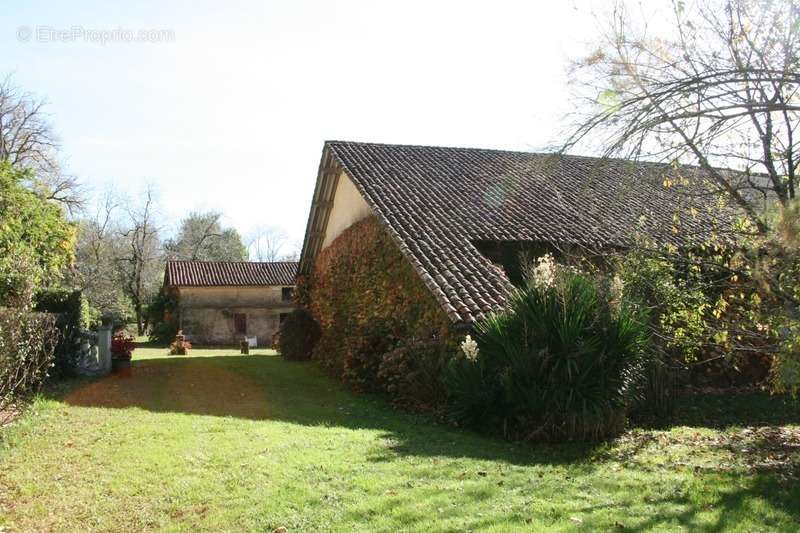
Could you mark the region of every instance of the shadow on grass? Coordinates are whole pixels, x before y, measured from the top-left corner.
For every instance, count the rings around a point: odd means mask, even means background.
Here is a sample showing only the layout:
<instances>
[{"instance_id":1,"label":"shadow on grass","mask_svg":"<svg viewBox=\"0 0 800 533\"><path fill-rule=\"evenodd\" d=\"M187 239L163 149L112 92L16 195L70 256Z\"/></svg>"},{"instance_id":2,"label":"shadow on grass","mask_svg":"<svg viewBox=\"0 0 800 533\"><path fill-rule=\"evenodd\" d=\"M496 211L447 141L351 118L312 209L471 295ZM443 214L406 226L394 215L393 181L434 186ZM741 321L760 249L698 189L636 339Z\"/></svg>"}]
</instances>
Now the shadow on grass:
<instances>
[{"instance_id":1,"label":"shadow on grass","mask_svg":"<svg viewBox=\"0 0 800 533\"><path fill-rule=\"evenodd\" d=\"M589 468L597 445L578 443L533 446L506 442L435 423L429 416L401 413L389 406L384 399L376 396L351 394L312 363L287 362L277 356L209 356L150 359L135 361L132 378L110 376L96 381L80 383L67 393L56 393L68 404L89 407L120 408L137 408L159 413L178 413L257 420L275 420L310 426L325 426L382 431L382 436L393 444L367 459L376 462L393 460L396 455L440 456L502 459L515 464L546 462L552 464L585 462ZM699 397L685 400L679 407L675 424L706 427L767 424L800 424L800 412L793 400L757 394L757 396Z\"/></svg>"},{"instance_id":2,"label":"shadow on grass","mask_svg":"<svg viewBox=\"0 0 800 533\"><path fill-rule=\"evenodd\" d=\"M800 497L800 486L783 484L773 477L765 474L756 474L745 482L739 479L736 484L724 479L732 475L717 474L720 485L737 487L714 494L699 495L703 501L698 501L696 495L689 495L685 490L678 494L667 494L650 502L663 511L654 514L642 522L624 529L634 531L650 531L668 527L678 527L689 531L716 532L736 530L753 515L761 516L760 531L797 531L800 526L800 518L797 507L797 502ZM783 521L774 513L782 513L791 518L795 526L778 528L777 524ZM708 515L701 520L698 516L701 511L709 511L715 509L719 510L713 519ZM767 512L762 508L766 504L771 511Z\"/></svg>"},{"instance_id":3,"label":"shadow on grass","mask_svg":"<svg viewBox=\"0 0 800 533\"><path fill-rule=\"evenodd\" d=\"M440 475L494 476L505 466L568 465L570 479L590 479L599 486L610 486L622 499L609 507L636 501L637 496L630 493L630 479L618 477L603 466L608 458L592 444L528 445L510 443L434 423L430 416L401 413L390 407L382 397L352 394L325 375L315 364L287 362L276 356L208 356L135 360L132 378L107 377L99 380L78 382L69 390L54 394L70 405L118 409L136 408L152 412L235 418L254 421L271 420L312 427L373 431L387 445L372 447L363 460L374 463L391 462L407 456L430 458L430 469ZM789 516L800 525L800 485L795 481L783 482L775 476L760 471L746 476L740 471L702 472L702 476L717 476L724 491L698 494L691 477L647 503L657 510L652 516L639 516L622 525L633 530L676 528L705 531L731 530L755 517ZM718 417L724 409L723 425L752 425L754 420L773 424L791 424L800 421L800 416L791 404L784 405L779 397L757 396L754 400L747 397L708 398L709 412ZM353 520L367 520L376 513L401 515L407 527L421 519L416 514L418 492L412 497L395 496L375 507L354 509ZM714 420L700 415L703 399L695 398L678 410L681 425L714 426ZM591 505L573 511L586 516L585 526L593 528L592 519L602 520L603 509ZM469 515L465 527L474 529L491 528L493 519ZM629 469L641 470L646 475L660 475L647 465L612 457ZM455 461L439 466L439 457L491 461L499 464L478 465ZM511 521L525 528L529 519L526 509ZM464 516L462 507L446 508L443 516ZM535 490L536 479L525 477L526 484L517 490ZM555 525L539 514L535 523L540 526ZM476 492L472 496L476 501L490 497L489 493ZM437 498L439 489L431 488L430 498ZM720 513L708 513L709 509L720 509ZM594 524L601 529L609 524ZM508 480L506 486L520 481Z\"/></svg>"},{"instance_id":4,"label":"shadow on grass","mask_svg":"<svg viewBox=\"0 0 800 533\"><path fill-rule=\"evenodd\" d=\"M800 398L792 398L788 396L772 395L765 393L753 393L751 394L728 395L722 394L690 396L679 398L676 403L676 415L673 425L679 425L715 428L742 427L757 427L781 425L800 425Z\"/></svg>"},{"instance_id":5,"label":"shadow on grass","mask_svg":"<svg viewBox=\"0 0 800 533\"><path fill-rule=\"evenodd\" d=\"M353 394L331 379L312 363L286 362L278 356L254 355L250 356L211 356L150 359L134 361L132 377L123 378L112 375L98 380L77 382L70 390L54 392L53 396L73 406L122 409L136 408L158 413L181 413L191 415L229 417L251 420L274 420L309 426L327 426L358 430L375 430L392 444L366 459L377 462L393 460L398 455L442 456L505 460L517 464L529 464L541 461L549 463L575 463L589 458L594 446L581 443L552 446L541 445L534 447L510 443L435 423L430 416L398 412L379 396Z\"/></svg>"},{"instance_id":6,"label":"shadow on grass","mask_svg":"<svg viewBox=\"0 0 800 533\"><path fill-rule=\"evenodd\" d=\"M675 530L711 533L730 531L777 531L796 532L800 523L800 517L796 504L800 491L797 486L787 488L769 476L757 475L743 482L729 475L717 477L721 485L737 488L723 490L712 495L701 495L701 502L689 487L682 486L646 501L653 511L647 515L628 515L620 509L620 503L611 502L576 506L565 513L548 513L546 508L517 509L508 513L506 526L521 531L584 529L588 531L648 531ZM415 512L419 502L411 498L384 500L368 511L375 516L391 514L402 516L404 526L410 530L425 529L424 519ZM463 521L457 530L484 531L497 527L497 517L466 513L463 507L449 507L442 510L441 518L458 518ZM352 521L368 519L364 512L350 513ZM620 486L617 493L624 494L626 487ZM609 524L608 515L618 517ZM759 520L754 523L753 516L758 516Z\"/></svg>"}]
</instances>

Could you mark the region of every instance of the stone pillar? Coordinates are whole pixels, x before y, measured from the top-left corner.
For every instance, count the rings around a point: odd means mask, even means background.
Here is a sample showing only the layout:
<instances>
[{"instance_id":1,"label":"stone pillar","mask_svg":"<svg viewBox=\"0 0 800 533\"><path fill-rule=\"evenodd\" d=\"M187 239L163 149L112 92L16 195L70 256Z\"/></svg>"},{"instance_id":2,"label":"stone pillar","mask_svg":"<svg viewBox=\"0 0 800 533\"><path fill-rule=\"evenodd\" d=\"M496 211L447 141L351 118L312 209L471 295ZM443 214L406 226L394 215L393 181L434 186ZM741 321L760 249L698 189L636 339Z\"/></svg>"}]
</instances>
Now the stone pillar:
<instances>
[{"instance_id":1,"label":"stone pillar","mask_svg":"<svg viewBox=\"0 0 800 533\"><path fill-rule=\"evenodd\" d=\"M98 339L98 353L99 371L102 376L110 373L112 368L111 355L112 324L104 322L99 328L97 333Z\"/></svg>"}]
</instances>

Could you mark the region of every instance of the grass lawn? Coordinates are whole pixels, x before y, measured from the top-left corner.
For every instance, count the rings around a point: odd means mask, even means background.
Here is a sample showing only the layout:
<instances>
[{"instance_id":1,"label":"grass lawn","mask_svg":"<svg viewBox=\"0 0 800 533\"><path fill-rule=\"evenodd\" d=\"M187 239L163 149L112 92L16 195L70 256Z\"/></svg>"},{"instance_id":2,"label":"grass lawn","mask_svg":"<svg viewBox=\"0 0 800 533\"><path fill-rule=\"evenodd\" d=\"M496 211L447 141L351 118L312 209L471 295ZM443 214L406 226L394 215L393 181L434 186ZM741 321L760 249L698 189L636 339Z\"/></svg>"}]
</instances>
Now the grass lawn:
<instances>
[{"instance_id":1,"label":"grass lawn","mask_svg":"<svg viewBox=\"0 0 800 533\"><path fill-rule=\"evenodd\" d=\"M244 357L231 350L193 350L189 357L167 357L163 348L139 348L134 356L134 377L75 382L36 401L30 412L0 436L0 531L140 531L270 531L281 526L290 531L381 531L652 530L796 531L800 529L800 415L797 404L765 396L719 397L688 401L681 407L681 425L668 430L633 430L613 443L602 445L519 446L434 424L426 417L400 414L375 397L351 395L309 363L287 363L267 351Z\"/></svg>"}]
</instances>

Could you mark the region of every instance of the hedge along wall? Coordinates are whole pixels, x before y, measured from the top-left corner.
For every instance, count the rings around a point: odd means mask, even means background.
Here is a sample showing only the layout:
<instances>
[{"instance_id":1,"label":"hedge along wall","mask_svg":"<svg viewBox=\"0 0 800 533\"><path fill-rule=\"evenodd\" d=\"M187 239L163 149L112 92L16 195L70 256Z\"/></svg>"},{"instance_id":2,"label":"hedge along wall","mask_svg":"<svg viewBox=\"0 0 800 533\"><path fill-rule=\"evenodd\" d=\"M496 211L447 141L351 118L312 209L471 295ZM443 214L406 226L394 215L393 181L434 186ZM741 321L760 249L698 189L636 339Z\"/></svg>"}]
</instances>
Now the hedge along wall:
<instances>
[{"instance_id":1,"label":"hedge along wall","mask_svg":"<svg viewBox=\"0 0 800 533\"><path fill-rule=\"evenodd\" d=\"M13 405L38 390L46 379L53 360L54 349L59 340L59 332L56 326L56 315L48 313L33 313L15 308L0 308L0 428L16 410Z\"/></svg>"},{"instance_id":2,"label":"hedge along wall","mask_svg":"<svg viewBox=\"0 0 800 533\"><path fill-rule=\"evenodd\" d=\"M358 390L386 391L401 403L418 408L434 407L442 398L441 375L444 366L456 348L457 336L444 312L390 237L375 217L369 217L351 226L318 255L312 274L300 282L299 298L309 309L321 327L322 335L314 350L313 357L334 374Z\"/></svg>"}]
</instances>

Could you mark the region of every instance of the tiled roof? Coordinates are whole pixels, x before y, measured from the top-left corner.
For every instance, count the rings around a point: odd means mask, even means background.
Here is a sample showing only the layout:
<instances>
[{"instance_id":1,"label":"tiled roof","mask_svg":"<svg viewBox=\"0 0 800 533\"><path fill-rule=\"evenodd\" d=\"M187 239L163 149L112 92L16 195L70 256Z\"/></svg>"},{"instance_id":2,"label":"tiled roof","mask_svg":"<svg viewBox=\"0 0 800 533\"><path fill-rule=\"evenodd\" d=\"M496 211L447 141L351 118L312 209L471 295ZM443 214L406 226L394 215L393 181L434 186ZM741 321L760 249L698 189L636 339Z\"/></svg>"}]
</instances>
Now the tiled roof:
<instances>
[{"instance_id":1,"label":"tiled roof","mask_svg":"<svg viewBox=\"0 0 800 533\"><path fill-rule=\"evenodd\" d=\"M658 241L683 244L693 236L708 235L720 210L709 208L709 195L698 195L699 188L686 185L665 186L665 178L675 175L670 165L573 156L477 149L432 147L329 141L323 154L344 169L453 322L471 322L502 305L511 286L504 272L479 252L474 243L480 241L516 242L521 241L592 247L625 246L635 229L640 227Z\"/></svg>"},{"instance_id":2,"label":"tiled roof","mask_svg":"<svg viewBox=\"0 0 800 533\"><path fill-rule=\"evenodd\" d=\"M215 262L193 261L167 261L165 276L165 285L170 286L271 286L275 285L290 286L295 284L298 263L294 262Z\"/></svg>"}]
</instances>

